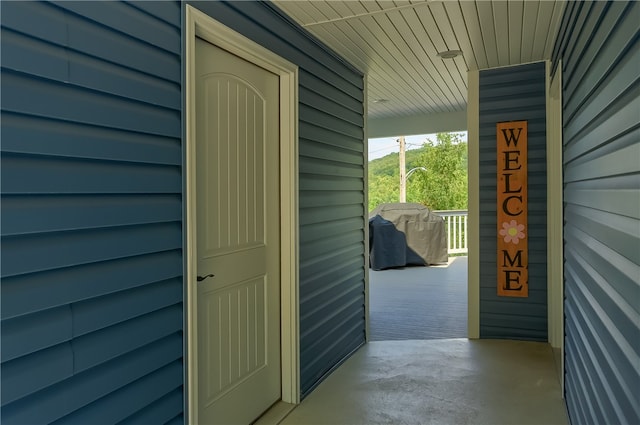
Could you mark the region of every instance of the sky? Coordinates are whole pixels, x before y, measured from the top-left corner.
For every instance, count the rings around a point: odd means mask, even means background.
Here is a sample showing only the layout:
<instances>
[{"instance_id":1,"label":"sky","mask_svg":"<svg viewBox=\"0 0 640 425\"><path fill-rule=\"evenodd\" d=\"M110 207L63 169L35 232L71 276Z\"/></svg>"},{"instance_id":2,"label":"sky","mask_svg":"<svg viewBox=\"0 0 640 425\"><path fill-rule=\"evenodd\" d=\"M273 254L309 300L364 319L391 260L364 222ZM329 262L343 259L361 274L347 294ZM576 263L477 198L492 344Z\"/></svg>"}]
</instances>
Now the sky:
<instances>
[{"instance_id":1,"label":"sky","mask_svg":"<svg viewBox=\"0 0 640 425\"><path fill-rule=\"evenodd\" d=\"M386 138L377 138L368 140L368 145L369 161L376 159L395 152L399 152L399 144L397 141L398 137L388 137ZM436 140L436 134L422 134L424 135L405 136L406 151L407 150L420 148L427 139ZM466 140L466 131L463 134L463 140Z\"/></svg>"},{"instance_id":2,"label":"sky","mask_svg":"<svg viewBox=\"0 0 640 425\"><path fill-rule=\"evenodd\" d=\"M397 141L399 137L388 137L386 138L377 138L368 140L369 161L382 157L391 153L395 153L399 152L399 144ZM430 134L426 135L406 136L405 137L406 150L420 148L427 138L435 139L435 134Z\"/></svg>"}]
</instances>

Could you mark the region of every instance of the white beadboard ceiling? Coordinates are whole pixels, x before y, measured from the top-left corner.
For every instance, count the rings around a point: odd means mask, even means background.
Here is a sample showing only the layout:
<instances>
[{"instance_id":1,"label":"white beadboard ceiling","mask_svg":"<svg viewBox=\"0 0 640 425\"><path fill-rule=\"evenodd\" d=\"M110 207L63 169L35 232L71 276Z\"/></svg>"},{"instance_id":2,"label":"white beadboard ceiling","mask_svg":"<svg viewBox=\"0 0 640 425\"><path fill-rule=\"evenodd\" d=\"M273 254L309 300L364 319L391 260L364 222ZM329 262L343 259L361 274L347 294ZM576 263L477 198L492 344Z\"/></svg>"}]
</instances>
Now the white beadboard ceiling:
<instances>
[{"instance_id":1,"label":"white beadboard ceiling","mask_svg":"<svg viewBox=\"0 0 640 425\"><path fill-rule=\"evenodd\" d=\"M564 1L513 0L503 1L381 0L349 0L345 1L305 0L275 0L275 4L301 25L350 62L368 75L369 120L438 114L457 113L466 109L467 93L467 71L526 63L550 58L564 7ZM461 50L463 55L453 59L441 59L436 53L446 50Z\"/></svg>"}]
</instances>

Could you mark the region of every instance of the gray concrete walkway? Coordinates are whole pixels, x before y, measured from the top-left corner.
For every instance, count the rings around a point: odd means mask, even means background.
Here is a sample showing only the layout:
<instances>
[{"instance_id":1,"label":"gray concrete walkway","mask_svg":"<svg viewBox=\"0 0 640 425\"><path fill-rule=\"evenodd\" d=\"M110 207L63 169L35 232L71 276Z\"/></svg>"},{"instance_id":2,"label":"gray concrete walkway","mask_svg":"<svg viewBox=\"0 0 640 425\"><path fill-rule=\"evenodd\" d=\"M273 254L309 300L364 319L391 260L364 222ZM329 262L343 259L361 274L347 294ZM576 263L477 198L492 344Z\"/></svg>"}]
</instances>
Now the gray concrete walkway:
<instances>
[{"instance_id":1,"label":"gray concrete walkway","mask_svg":"<svg viewBox=\"0 0 640 425\"><path fill-rule=\"evenodd\" d=\"M568 425L550 346L546 343L500 340L441 339L424 341L383 341L367 343L321 384L280 423L287 425L393 424L484 425Z\"/></svg>"}]
</instances>

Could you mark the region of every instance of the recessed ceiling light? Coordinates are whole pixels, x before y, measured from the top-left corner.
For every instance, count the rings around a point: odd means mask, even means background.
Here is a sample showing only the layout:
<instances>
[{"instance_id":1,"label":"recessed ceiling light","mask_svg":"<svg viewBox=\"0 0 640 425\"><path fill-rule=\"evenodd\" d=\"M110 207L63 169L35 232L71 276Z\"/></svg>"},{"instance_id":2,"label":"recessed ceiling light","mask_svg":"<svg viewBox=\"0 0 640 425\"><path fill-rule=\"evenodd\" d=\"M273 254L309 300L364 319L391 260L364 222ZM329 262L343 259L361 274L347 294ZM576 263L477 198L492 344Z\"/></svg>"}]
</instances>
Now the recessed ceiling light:
<instances>
[{"instance_id":1,"label":"recessed ceiling light","mask_svg":"<svg viewBox=\"0 0 640 425\"><path fill-rule=\"evenodd\" d=\"M385 103L389 101L390 100L386 99L380 98L382 99L375 99L374 98L373 103Z\"/></svg>"},{"instance_id":2,"label":"recessed ceiling light","mask_svg":"<svg viewBox=\"0 0 640 425\"><path fill-rule=\"evenodd\" d=\"M459 50L448 50L446 51L438 52L437 55L442 58L445 59L451 59L456 57L462 55L463 52Z\"/></svg>"}]
</instances>

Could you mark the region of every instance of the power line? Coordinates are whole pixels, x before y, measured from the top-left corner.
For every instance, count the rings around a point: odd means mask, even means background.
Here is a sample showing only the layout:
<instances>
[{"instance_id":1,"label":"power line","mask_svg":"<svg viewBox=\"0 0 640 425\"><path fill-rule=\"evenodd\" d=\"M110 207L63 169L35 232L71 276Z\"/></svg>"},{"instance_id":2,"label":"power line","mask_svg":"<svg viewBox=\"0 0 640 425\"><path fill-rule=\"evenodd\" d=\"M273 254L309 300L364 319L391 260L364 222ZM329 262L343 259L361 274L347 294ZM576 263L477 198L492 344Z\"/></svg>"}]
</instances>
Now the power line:
<instances>
[{"instance_id":1,"label":"power line","mask_svg":"<svg viewBox=\"0 0 640 425\"><path fill-rule=\"evenodd\" d=\"M371 151L369 151L369 153L373 153L378 152L383 150L387 150L391 148L395 148L397 145L393 144L395 145L390 145L382 148Z\"/></svg>"}]
</instances>

